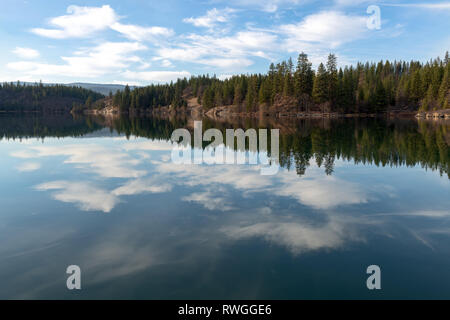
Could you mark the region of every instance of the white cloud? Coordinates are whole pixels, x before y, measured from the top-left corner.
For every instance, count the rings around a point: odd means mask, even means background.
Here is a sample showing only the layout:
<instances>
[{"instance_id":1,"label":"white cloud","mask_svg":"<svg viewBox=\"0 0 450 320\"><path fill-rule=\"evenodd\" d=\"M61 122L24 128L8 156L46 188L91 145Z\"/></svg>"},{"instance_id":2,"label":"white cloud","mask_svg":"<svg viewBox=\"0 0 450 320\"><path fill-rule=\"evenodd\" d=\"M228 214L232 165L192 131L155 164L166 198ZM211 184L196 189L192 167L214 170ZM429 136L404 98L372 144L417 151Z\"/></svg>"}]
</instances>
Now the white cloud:
<instances>
[{"instance_id":1,"label":"white cloud","mask_svg":"<svg viewBox=\"0 0 450 320\"><path fill-rule=\"evenodd\" d=\"M253 64L253 61L249 59L249 56L268 58L267 52L273 52L277 47L277 35L268 32L258 31L249 31L248 30L238 32L234 35L221 37L206 35L191 34L180 39L172 47L164 47L156 50L160 59L168 59L176 61L190 62L229 70L232 69L238 70Z\"/></svg>"},{"instance_id":2,"label":"white cloud","mask_svg":"<svg viewBox=\"0 0 450 320\"><path fill-rule=\"evenodd\" d=\"M296 221L291 221L287 222L265 222L257 223L245 226L235 226L222 228L222 232L229 237L236 240L257 237L261 237L268 241L288 248L295 255L310 251L322 249L335 249L342 246L349 239L355 240L356 238L348 229L345 224L333 221L327 222L325 225L316 227Z\"/></svg>"},{"instance_id":3,"label":"white cloud","mask_svg":"<svg viewBox=\"0 0 450 320\"><path fill-rule=\"evenodd\" d=\"M240 7L244 7L248 8L255 9L270 13L274 13L281 7L290 7L298 5L303 2L306 2L306 0L229 0L226 2Z\"/></svg>"},{"instance_id":4,"label":"white cloud","mask_svg":"<svg viewBox=\"0 0 450 320\"><path fill-rule=\"evenodd\" d=\"M35 171L41 168L41 164L36 162L26 162L16 167L16 169L20 172L30 172Z\"/></svg>"},{"instance_id":5,"label":"white cloud","mask_svg":"<svg viewBox=\"0 0 450 320\"><path fill-rule=\"evenodd\" d=\"M124 185L112 191L113 194L118 196L125 195L135 195L145 193L161 193L168 192L172 190L172 185L166 183L162 183L154 178L150 178L146 179L140 179L132 180L128 182Z\"/></svg>"},{"instance_id":6,"label":"white cloud","mask_svg":"<svg viewBox=\"0 0 450 320\"><path fill-rule=\"evenodd\" d=\"M110 28L122 34L126 37L131 40L138 41L149 41L154 40L158 37L160 41L162 37L169 37L175 34L174 33L173 30L162 27L152 26L154 27L143 27L135 25L127 25L119 23L115 23Z\"/></svg>"},{"instance_id":7,"label":"white cloud","mask_svg":"<svg viewBox=\"0 0 450 320\"><path fill-rule=\"evenodd\" d=\"M142 86L142 83L141 82L131 81L124 81L118 80L114 80L113 79L112 84L124 85L135 86Z\"/></svg>"},{"instance_id":8,"label":"white cloud","mask_svg":"<svg viewBox=\"0 0 450 320\"><path fill-rule=\"evenodd\" d=\"M163 140L146 140L144 141L138 141L131 143L126 143L122 146L124 150L128 151L132 150L147 151L170 151L174 148L171 142Z\"/></svg>"},{"instance_id":9,"label":"white cloud","mask_svg":"<svg viewBox=\"0 0 450 320\"><path fill-rule=\"evenodd\" d=\"M104 239L87 248L87 251L83 251L83 256L79 258L83 262L83 270L87 270L86 272L93 276L91 282L92 284L97 283L101 283L114 281L121 277L136 273L140 271L147 270L151 267L167 263L166 259L164 259L158 254L163 246L167 250L163 245L158 248L154 245L154 241L144 243L136 241L142 233L138 232L131 234L124 228L119 227L113 230L110 234L106 234Z\"/></svg>"},{"instance_id":10,"label":"white cloud","mask_svg":"<svg viewBox=\"0 0 450 320\"><path fill-rule=\"evenodd\" d=\"M297 175L284 170L275 176L261 176L258 166L235 165L231 166L174 165L170 162L152 161L155 171L159 174L150 178L142 179L149 172L136 169L136 165L140 164L142 160L132 156L131 151L163 151L168 154L172 149L172 143L164 141L138 141L131 143L123 141L117 148L110 149L93 144L58 146L33 146L26 150L11 155L22 158L34 158L49 156L67 156L64 162L107 178L136 178L114 191L114 195L122 195L146 192L160 192L169 191L172 185L203 186L229 186L247 193L268 192L274 195L294 199L300 204L317 209L329 209L340 206L366 203L370 201L367 190L357 183L346 181L334 176L325 176L319 168L311 167L304 179L299 179ZM211 194L207 193L195 194L193 201L207 200Z\"/></svg>"},{"instance_id":11,"label":"white cloud","mask_svg":"<svg viewBox=\"0 0 450 320\"><path fill-rule=\"evenodd\" d=\"M358 184L350 182L331 176L320 176L313 179L298 179L298 177L288 174L280 175L283 187L272 190L274 193L280 196L285 196L296 199L300 203L318 209L328 209L342 205L350 205L368 203L369 199L366 191Z\"/></svg>"},{"instance_id":12,"label":"white cloud","mask_svg":"<svg viewBox=\"0 0 450 320\"><path fill-rule=\"evenodd\" d=\"M383 6L408 7L411 8L419 8L437 10L441 10L450 9L450 2L442 2L440 3L407 3L387 4L383 3Z\"/></svg>"},{"instance_id":13,"label":"white cloud","mask_svg":"<svg viewBox=\"0 0 450 320\"><path fill-rule=\"evenodd\" d=\"M210 210L229 211L234 208L228 204L229 202L223 195L223 190L220 194L214 193L210 191L204 192L198 192L182 198L183 201L199 203L201 205Z\"/></svg>"},{"instance_id":14,"label":"white cloud","mask_svg":"<svg viewBox=\"0 0 450 320\"><path fill-rule=\"evenodd\" d=\"M133 53L147 49L147 47L138 42L105 42L93 48L81 50L77 52L72 56L62 57L64 64L53 64L24 61L12 62L7 64L8 68L15 71L22 72L28 75L42 76L49 75L62 75L68 77L85 77L90 78L100 76L120 70L129 66L134 63L141 63L141 59Z\"/></svg>"},{"instance_id":15,"label":"white cloud","mask_svg":"<svg viewBox=\"0 0 450 320\"><path fill-rule=\"evenodd\" d=\"M91 185L85 182L54 181L41 184L35 187L35 189L40 191L57 190L52 195L54 199L60 201L68 203L75 203L84 211L102 211L106 213L111 211L120 200L114 195L105 190Z\"/></svg>"},{"instance_id":16,"label":"white cloud","mask_svg":"<svg viewBox=\"0 0 450 320\"><path fill-rule=\"evenodd\" d=\"M68 7L67 12L69 14L49 19L49 24L55 27L54 29L36 28L32 29L32 32L38 35L46 37L58 39L87 37L92 35L99 31L105 30L115 23L118 19L118 17L113 9L108 4L101 7L82 7L73 5Z\"/></svg>"},{"instance_id":17,"label":"white cloud","mask_svg":"<svg viewBox=\"0 0 450 320\"><path fill-rule=\"evenodd\" d=\"M31 48L17 47L12 51L12 52L18 56L19 57L25 59L33 59L39 57L40 53L36 50Z\"/></svg>"},{"instance_id":18,"label":"white cloud","mask_svg":"<svg viewBox=\"0 0 450 320\"><path fill-rule=\"evenodd\" d=\"M172 67L173 65L171 61L166 59L163 59L161 63L161 66L164 67Z\"/></svg>"},{"instance_id":19,"label":"white cloud","mask_svg":"<svg viewBox=\"0 0 450 320\"><path fill-rule=\"evenodd\" d=\"M190 76L189 71L148 70L151 61L159 61L158 68L175 68L178 62L191 63L215 68L209 72L228 73L240 72L255 63L254 58L261 58L273 61L284 51L292 52L307 51L313 63L324 58L329 51L345 43L359 39L367 34L366 16L350 15L336 11L327 11L309 15L297 23L278 25L266 30L248 27L241 31L232 34L228 29L221 28L220 32L201 34L183 34L176 36L173 30L164 27L152 26L148 27L137 25L121 23L121 18L108 4L100 7L91 7L69 6L67 15L50 19L49 24L55 28L33 29L34 34L55 38L88 37L98 31L113 30L134 42L106 42L93 48L81 50L70 56L61 57L63 63L53 63L22 61L8 63L7 68L20 74L17 78L30 79L52 76L79 78L94 78L109 75L121 82L131 81L136 82L165 82L175 80L180 77ZM212 30L217 26L229 21L236 9L227 8L221 9L214 8L206 12L204 16L185 18L184 22ZM242 6L255 6L266 11L276 10L279 5L298 5L300 1L290 0L255 1L248 0ZM135 52L150 49L140 43L146 40L152 48L152 56L145 60Z\"/></svg>"},{"instance_id":20,"label":"white cloud","mask_svg":"<svg viewBox=\"0 0 450 320\"><path fill-rule=\"evenodd\" d=\"M200 59L195 62L213 67L217 67L223 69L228 69L228 70L232 69L234 70L238 68L247 67L253 64L253 61L250 60L245 58L237 58L233 59L221 58L215 58L211 59Z\"/></svg>"},{"instance_id":21,"label":"white cloud","mask_svg":"<svg viewBox=\"0 0 450 320\"><path fill-rule=\"evenodd\" d=\"M10 155L20 158L30 158L34 159L42 157L57 156L63 156L67 157L64 163L73 165L78 168L93 172L105 178L137 178L145 175L147 171L135 169L135 166L141 162L124 152L117 150L112 150L95 144L75 145L68 144L63 146L52 146L48 145L42 146L34 146L25 152L17 152Z\"/></svg>"},{"instance_id":22,"label":"white cloud","mask_svg":"<svg viewBox=\"0 0 450 320\"><path fill-rule=\"evenodd\" d=\"M111 29L122 34L130 40L139 41L151 41L158 37L169 37L174 34L173 30L158 26L146 27L128 24L123 24L119 22L120 18L112 8L108 4L101 7L84 7L73 5L68 7L67 12L69 14L49 19L49 24L56 28L33 28L31 31L36 34L42 36L55 39L78 38L83 38L92 36L101 31Z\"/></svg>"},{"instance_id":23,"label":"white cloud","mask_svg":"<svg viewBox=\"0 0 450 320\"><path fill-rule=\"evenodd\" d=\"M322 172L318 169L311 167L305 179L299 179L297 175L290 172L283 171L272 177L264 176L260 175L259 168L256 166L251 167L247 166L228 166L214 167L195 165L177 165L175 166L171 163L156 163L158 172L166 174L173 173L177 178L177 184L181 183L189 186L210 185L220 185L224 186L229 185L236 189L249 193L268 192L277 196L288 197L295 200L300 204L316 209L325 210L340 206L362 204L369 202L370 199L367 191L359 184L343 180L333 176L324 176Z\"/></svg>"},{"instance_id":24,"label":"white cloud","mask_svg":"<svg viewBox=\"0 0 450 320\"><path fill-rule=\"evenodd\" d=\"M183 22L192 24L197 27L203 27L211 29L217 25L217 23L223 23L228 21L231 13L235 12L235 10L230 8L226 8L221 10L214 8L207 11L206 15L195 18L193 17L183 19Z\"/></svg>"},{"instance_id":25,"label":"white cloud","mask_svg":"<svg viewBox=\"0 0 450 320\"><path fill-rule=\"evenodd\" d=\"M349 15L336 11L326 11L314 14L305 17L300 23L281 25L278 32L286 36L284 43L284 47L291 52L296 52L310 46L332 49L336 48L344 43L350 42L362 38L368 30L366 25L367 17L363 16Z\"/></svg>"}]
</instances>

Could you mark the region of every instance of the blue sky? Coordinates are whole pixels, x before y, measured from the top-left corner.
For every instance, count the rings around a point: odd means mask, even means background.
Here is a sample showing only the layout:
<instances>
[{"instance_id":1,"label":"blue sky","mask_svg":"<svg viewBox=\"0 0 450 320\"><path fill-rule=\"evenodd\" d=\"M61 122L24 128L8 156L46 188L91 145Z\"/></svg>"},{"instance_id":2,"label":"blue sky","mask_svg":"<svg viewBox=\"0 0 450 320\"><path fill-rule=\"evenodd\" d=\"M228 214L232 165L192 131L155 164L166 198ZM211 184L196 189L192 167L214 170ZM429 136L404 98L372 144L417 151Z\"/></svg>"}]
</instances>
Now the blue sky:
<instances>
[{"instance_id":1,"label":"blue sky","mask_svg":"<svg viewBox=\"0 0 450 320\"><path fill-rule=\"evenodd\" d=\"M297 56L300 51L308 53L315 66L331 52L337 54L340 65L353 64L358 61L371 61L403 59L424 61L444 54L450 47L450 1L390 1L338 0L321 1L309 0L212 0L200 1L184 0L72 1L1 0L0 23L1 48L0 53L0 81L29 81L60 82L125 83L141 85L171 81L179 77L209 73L223 78L233 74L258 72L265 73L270 63ZM373 13L366 13L371 4L380 7L381 28L368 27L367 21Z\"/></svg>"}]
</instances>

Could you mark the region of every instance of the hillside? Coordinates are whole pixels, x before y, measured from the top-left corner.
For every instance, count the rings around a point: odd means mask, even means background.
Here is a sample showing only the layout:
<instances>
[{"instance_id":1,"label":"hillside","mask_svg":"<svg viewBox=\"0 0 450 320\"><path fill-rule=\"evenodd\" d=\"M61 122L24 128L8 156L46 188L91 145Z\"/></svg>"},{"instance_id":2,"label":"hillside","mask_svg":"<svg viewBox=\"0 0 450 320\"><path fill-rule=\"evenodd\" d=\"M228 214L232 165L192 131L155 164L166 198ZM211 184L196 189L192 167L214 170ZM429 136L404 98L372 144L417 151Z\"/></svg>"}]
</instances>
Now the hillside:
<instances>
[{"instance_id":1,"label":"hillside","mask_svg":"<svg viewBox=\"0 0 450 320\"><path fill-rule=\"evenodd\" d=\"M67 86L74 86L79 87L97 92L102 94L106 96L111 92L114 94L119 90L119 91L123 91L124 90L126 86L125 85L113 84L106 84L86 83L77 82L75 83L64 84ZM132 89L137 88L134 86L129 87Z\"/></svg>"},{"instance_id":2,"label":"hillside","mask_svg":"<svg viewBox=\"0 0 450 320\"><path fill-rule=\"evenodd\" d=\"M125 89L125 85L115 84L88 83L78 82L65 84L61 83L42 83L43 86L48 86L63 85L69 87L79 87L90 90L107 96L111 91L114 95L118 90L121 91ZM21 85L35 86L38 84L34 82L24 82L20 81ZM132 89L136 88L135 86L131 86Z\"/></svg>"},{"instance_id":3,"label":"hillside","mask_svg":"<svg viewBox=\"0 0 450 320\"><path fill-rule=\"evenodd\" d=\"M15 112L69 112L75 106L84 105L89 106L98 100L105 97L101 94L93 91L78 87L62 85L45 85L41 84L31 85L26 85L19 83L4 83L0 85L0 111Z\"/></svg>"},{"instance_id":4,"label":"hillside","mask_svg":"<svg viewBox=\"0 0 450 320\"><path fill-rule=\"evenodd\" d=\"M424 64L418 61L381 61L377 63L359 63L355 66L338 68L336 55L330 54L327 61L314 70L306 54L302 53L298 56L296 67L291 59L271 66L266 74L248 74L236 75L223 80L205 75L181 79L169 84L152 85L145 87L131 88L127 86L113 97L113 105L123 113L142 111L148 112L163 107L175 111L182 111L189 107L189 102L195 101L202 106L203 112L218 108L230 107L233 113L245 113L250 114L260 112L294 113L351 114L377 114L389 112L426 112L450 108L450 66L448 52L444 59L437 58Z\"/></svg>"}]
</instances>

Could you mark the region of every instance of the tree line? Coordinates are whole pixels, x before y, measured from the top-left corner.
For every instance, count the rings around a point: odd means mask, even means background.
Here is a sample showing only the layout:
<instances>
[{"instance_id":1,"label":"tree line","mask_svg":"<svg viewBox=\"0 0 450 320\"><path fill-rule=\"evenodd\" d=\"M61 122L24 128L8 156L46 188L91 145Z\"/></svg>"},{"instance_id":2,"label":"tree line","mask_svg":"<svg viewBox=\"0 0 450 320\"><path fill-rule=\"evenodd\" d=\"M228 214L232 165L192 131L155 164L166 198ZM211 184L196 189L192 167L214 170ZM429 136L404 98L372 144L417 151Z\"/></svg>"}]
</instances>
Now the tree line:
<instances>
[{"instance_id":1,"label":"tree line","mask_svg":"<svg viewBox=\"0 0 450 320\"><path fill-rule=\"evenodd\" d=\"M315 71L306 53L300 53L295 66L292 59L275 64L271 64L266 74L256 74L236 75L226 79L219 79L215 76L204 75L181 79L169 84L152 85L131 90L128 86L123 90L110 95L113 100L113 104L125 112L135 109L151 109L164 106L169 106L174 109L186 107L188 98L196 98L205 110L218 106L237 106L241 112L255 112L265 108L281 108L287 105L294 107L296 111L313 111L349 113L367 112L372 113L384 112L390 109L403 109L427 111L450 108L449 55L447 51L444 59L438 58L423 63L418 61L381 61L377 63L358 63L354 66L338 67L336 55L330 54L325 64L321 62Z\"/></svg>"},{"instance_id":2,"label":"tree line","mask_svg":"<svg viewBox=\"0 0 450 320\"><path fill-rule=\"evenodd\" d=\"M44 85L42 82L34 84L27 84L18 82L16 83L4 83L0 84L0 110L7 111L39 111L46 110L50 111L59 110L68 111L75 105L89 105L105 97L102 94L89 90L80 87L57 84L53 85Z\"/></svg>"}]
</instances>

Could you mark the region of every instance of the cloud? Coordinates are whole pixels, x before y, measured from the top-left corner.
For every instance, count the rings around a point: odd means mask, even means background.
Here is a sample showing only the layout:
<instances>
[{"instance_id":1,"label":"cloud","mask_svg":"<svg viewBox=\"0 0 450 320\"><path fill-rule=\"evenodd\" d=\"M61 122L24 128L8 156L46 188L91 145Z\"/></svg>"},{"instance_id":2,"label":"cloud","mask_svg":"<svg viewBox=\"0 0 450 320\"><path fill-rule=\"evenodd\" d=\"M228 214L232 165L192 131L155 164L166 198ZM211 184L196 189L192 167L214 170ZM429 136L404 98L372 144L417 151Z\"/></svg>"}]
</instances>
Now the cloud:
<instances>
[{"instance_id":1,"label":"cloud","mask_svg":"<svg viewBox=\"0 0 450 320\"><path fill-rule=\"evenodd\" d=\"M177 177L177 184L184 184L189 186L212 185L231 186L235 189L244 191L246 193L252 193L267 192L274 195L284 197L288 197L295 200L300 204L316 209L323 210L334 208L339 206L361 204L366 203L370 201L367 191L359 184L343 180L333 176L325 176L317 170L310 169L307 175L307 179L299 179L297 175L284 171L279 172L276 176L261 176L257 166L229 166L225 165L217 167L213 167L196 165L173 165L172 163L156 162L158 172L162 174L167 174L171 173Z\"/></svg>"},{"instance_id":2,"label":"cloud","mask_svg":"<svg viewBox=\"0 0 450 320\"><path fill-rule=\"evenodd\" d=\"M397 216L412 217L416 217L437 218L446 218L450 217L450 211L438 210L422 210L420 211L405 212L387 213L380 213L372 216L378 217L381 216Z\"/></svg>"},{"instance_id":3,"label":"cloud","mask_svg":"<svg viewBox=\"0 0 450 320\"><path fill-rule=\"evenodd\" d=\"M191 164L193 165L174 165L173 163L161 162L155 162L158 173L171 174L177 177L177 183L180 184L190 186L198 186L203 185L207 186L212 185L229 185L238 190L249 191L262 191L269 187L273 183L268 176L264 176L260 175L259 168L255 166L235 165L222 165L215 167Z\"/></svg>"},{"instance_id":4,"label":"cloud","mask_svg":"<svg viewBox=\"0 0 450 320\"><path fill-rule=\"evenodd\" d=\"M371 2L372 3L375 1L371 0L335 0L335 2L337 5L344 6L354 6L362 4Z\"/></svg>"},{"instance_id":5,"label":"cloud","mask_svg":"<svg viewBox=\"0 0 450 320\"><path fill-rule=\"evenodd\" d=\"M217 67L223 69L234 69L238 68L247 67L253 64L253 61L250 60L245 58L227 59L229 58L215 58L211 59L200 59L195 62L213 67Z\"/></svg>"},{"instance_id":6,"label":"cloud","mask_svg":"<svg viewBox=\"0 0 450 320\"><path fill-rule=\"evenodd\" d=\"M170 151L174 148L171 142L163 140L149 140L151 139L143 141L138 141L131 143L127 143L123 144L122 148L127 151L133 150L146 151Z\"/></svg>"},{"instance_id":7,"label":"cloud","mask_svg":"<svg viewBox=\"0 0 450 320\"><path fill-rule=\"evenodd\" d=\"M155 248L154 242L148 243L137 242L136 239L140 233L136 233L130 236L129 230L124 230L117 228L110 234L102 235L107 239L103 239L87 249L79 259L83 261L84 270L88 270L93 276L91 283L101 283L115 281L119 278L143 271L155 266L167 263L159 254L160 249Z\"/></svg>"},{"instance_id":8,"label":"cloud","mask_svg":"<svg viewBox=\"0 0 450 320\"><path fill-rule=\"evenodd\" d=\"M192 24L197 27L203 27L207 28L212 29L218 24L216 23L222 23L227 22L230 18L230 14L236 11L236 10L230 8L226 8L221 10L214 8L207 11L206 15L195 18L193 17L183 19L183 22Z\"/></svg>"},{"instance_id":9,"label":"cloud","mask_svg":"<svg viewBox=\"0 0 450 320\"><path fill-rule=\"evenodd\" d=\"M67 8L67 13L69 14L49 19L49 24L56 27L52 29L40 28L35 28L31 30L34 33L41 36L58 39L71 38L79 38L91 36L97 32L107 29L117 21L118 17L113 9L108 4L101 7L83 7L72 5Z\"/></svg>"},{"instance_id":10,"label":"cloud","mask_svg":"<svg viewBox=\"0 0 450 320\"><path fill-rule=\"evenodd\" d=\"M145 27L128 24L123 24L119 22L120 18L112 8L108 4L101 7L84 7L73 5L68 7L67 12L69 14L49 19L49 24L56 28L33 28L31 31L36 34L45 37L57 39L76 38L83 38L90 37L101 31L110 29L120 33L130 40L137 41L151 41L158 37L169 37L174 34L173 30L167 28L155 26L149 27Z\"/></svg>"},{"instance_id":11,"label":"cloud","mask_svg":"<svg viewBox=\"0 0 450 320\"><path fill-rule=\"evenodd\" d=\"M194 202L199 204L210 210L229 211L234 208L227 203L231 202L223 196L223 192L220 194L214 193L210 191L204 192L198 192L182 198L183 201Z\"/></svg>"},{"instance_id":12,"label":"cloud","mask_svg":"<svg viewBox=\"0 0 450 320\"><path fill-rule=\"evenodd\" d=\"M242 7L260 10L269 13L274 13L281 7L290 7L298 5L303 2L307 2L304 0L229 0L226 2L237 6Z\"/></svg>"},{"instance_id":13,"label":"cloud","mask_svg":"<svg viewBox=\"0 0 450 320\"><path fill-rule=\"evenodd\" d=\"M77 51L73 56L61 57L65 64L53 64L25 61L12 62L7 64L8 68L15 71L37 76L52 75L61 75L69 77L85 77L90 78L100 76L120 70L129 66L134 63L142 63L141 59L133 53L144 50L148 48L139 42L106 42L95 46L97 47Z\"/></svg>"},{"instance_id":14,"label":"cloud","mask_svg":"<svg viewBox=\"0 0 450 320\"><path fill-rule=\"evenodd\" d=\"M115 23L110 28L122 34L126 37L131 40L138 41L149 41L154 40L158 38L165 37L169 37L175 34L174 33L173 30L167 28L154 26L152 27L143 27L135 25L127 25L119 23Z\"/></svg>"},{"instance_id":15,"label":"cloud","mask_svg":"<svg viewBox=\"0 0 450 320\"><path fill-rule=\"evenodd\" d=\"M368 30L366 25L367 17L363 16L351 15L336 11L325 11L319 13L310 15L306 17L298 23L294 24L287 24L279 26L279 32L285 36L284 47L291 52L298 51L306 46L314 44L315 47L336 48L344 43L350 42L362 38Z\"/></svg>"},{"instance_id":16,"label":"cloud","mask_svg":"<svg viewBox=\"0 0 450 320\"><path fill-rule=\"evenodd\" d=\"M200 186L231 186L235 189L248 193L267 192L277 196L288 197L295 200L300 204L316 209L329 209L340 206L366 203L371 200L368 195L368 191L359 184L343 180L334 176L324 176L318 168L309 170L305 179L298 179L297 175L284 171L275 176L261 176L258 166L235 165L231 166L175 165L171 162L152 160L154 170L159 174L151 178L143 179L149 172L135 167L141 163L143 157L139 159L131 152L162 151L166 154L172 150L172 143L164 141L138 141L131 143L118 139L117 147L112 149L94 144L55 146L32 146L18 153L13 153L12 156L26 159L53 156L64 156L68 158L63 163L74 165L78 168L95 173L105 178L134 178L112 192L116 195L128 195L146 192L163 192L170 191L173 185ZM205 201L213 195L207 192L191 195L190 201Z\"/></svg>"},{"instance_id":17,"label":"cloud","mask_svg":"<svg viewBox=\"0 0 450 320\"><path fill-rule=\"evenodd\" d=\"M384 3L381 5L386 6L400 7L417 8L426 9L439 10L443 10L450 9L450 2L442 2L440 3L404 3L390 4Z\"/></svg>"},{"instance_id":18,"label":"cloud","mask_svg":"<svg viewBox=\"0 0 450 320\"><path fill-rule=\"evenodd\" d=\"M78 168L93 172L105 178L137 178L145 175L146 171L137 169L133 167L140 163L140 160L133 158L125 152L118 150L112 150L95 144L73 145L68 145L60 146L33 146L26 152L12 153L11 156L22 158L33 158L61 156L68 157L63 163L72 164Z\"/></svg>"},{"instance_id":19,"label":"cloud","mask_svg":"<svg viewBox=\"0 0 450 320\"><path fill-rule=\"evenodd\" d=\"M124 85L125 87L126 85L133 86L142 86L142 84L141 82L133 81L126 81L118 80L114 80L113 79L112 84Z\"/></svg>"},{"instance_id":20,"label":"cloud","mask_svg":"<svg viewBox=\"0 0 450 320\"><path fill-rule=\"evenodd\" d=\"M128 182L124 185L116 189L112 193L117 196L126 195L135 195L145 193L161 193L168 192L172 190L172 185L166 183L162 183L154 178L147 179L141 179L133 180Z\"/></svg>"},{"instance_id":21,"label":"cloud","mask_svg":"<svg viewBox=\"0 0 450 320\"><path fill-rule=\"evenodd\" d=\"M255 57L273 61L284 51L293 52L303 51L308 52L313 63L324 58L330 49L334 49L345 43L359 39L366 35L366 16L351 15L336 11L326 11L308 15L299 22L272 26L268 29L256 29L249 25L241 31L234 32L222 27L218 33L215 28L229 21L238 9L229 8L208 10L205 15L186 18L182 21L201 28L206 28L210 31L215 30L214 35L210 33L198 34L194 33L176 35L172 29L158 26L144 26L122 23L121 18L109 5L98 7L69 6L66 15L49 19L49 23L53 28L36 28L32 30L35 34L57 39L90 37L100 31L112 30L133 42L106 42L92 48L82 49L70 56L61 57L62 63L53 63L21 61L7 63L7 68L19 74L25 79L39 78L51 76L78 78L95 78L110 75L118 81L125 82L129 80L137 83L146 82L169 82L181 77L188 77L192 74L183 67L182 71L148 70L151 61L157 61L160 68L175 68L177 63L191 63L212 68L211 72L226 73L241 72L255 63ZM275 12L279 6L296 6L300 1L290 0L255 1L248 0L238 4L242 7L251 6L266 11ZM147 50L151 55L146 62L137 52ZM149 47L142 45L146 41Z\"/></svg>"},{"instance_id":22,"label":"cloud","mask_svg":"<svg viewBox=\"0 0 450 320\"><path fill-rule=\"evenodd\" d=\"M280 196L286 196L292 198L297 199L299 203L318 209L328 209L343 205L350 205L366 203L369 201L368 193L358 184L350 182L331 176L320 176L313 179L300 179L288 174L281 174L281 180L283 187L272 190L274 193Z\"/></svg>"},{"instance_id":23,"label":"cloud","mask_svg":"<svg viewBox=\"0 0 450 320\"><path fill-rule=\"evenodd\" d=\"M103 189L93 186L90 183L82 182L58 181L54 181L41 184L36 186L35 189L41 191L58 190L51 195L56 200L68 203L76 203L82 211L102 211L106 213L111 211L119 201L116 196Z\"/></svg>"},{"instance_id":24,"label":"cloud","mask_svg":"<svg viewBox=\"0 0 450 320\"><path fill-rule=\"evenodd\" d=\"M163 59L161 63L161 66L164 67L172 67L173 65L171 61L166 59Z\"/></svg>"},{"instance_id":25,"label":"cloud","mask_svg":"<svg viewBox=\"0 0 450 320\"><path fill-rule=\"evenodd\" d=\"M36 50L31 48L17 47L12 52L18 56L19 57L25 59L33 59L39 57L40 53Z\"/></svg>"},{"instance_id":26,"label":"cloud","mask_svg":"<svg viewBox=\"0 0 450 320\"><path fill-rule=\"evenodd\" d=\"M312 251L322 249L335 249L342 246L348 240L356 238L349 230L346 224L335 221L330 221L321 226L314 226L296 221L290 221L288 222L264 222L252 224L245 226L237 226L225 227L220 230L230 238L237 240L255 237L261 237L268 241L288 248L293 254L297 255L308 251Z\"/></svg>"},{"instance_id":27,"label":"cloud","mask_svg":"<svg viewBox=\"0 0 450 320\"><path fill-rule=\"evenodd\" d=\"M276 47L277 35L268 32L260 31L251 31L247 30L238 32L234 35L221 37L206 35L191 34L180 39L173 46L165 47L156 50L160 59L168 59L176 61L190 62L229 70L233 68L237 70L252 65L254 62L247 57L251 56L269 58L266 52L272 52Z\"/></svg>"},{"instance_id":28,"label":"cloud","mask_svg":"<svg viewBox=\"0 0 450 320\"><path fill-rule=\"evenodd\" d=\"M30 172L35 171L41 168L41 164L36 162L26 162L16 167L16 169L20 172Z\"/></svg>"}]
</instances>

